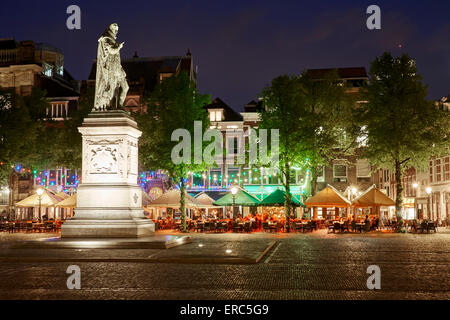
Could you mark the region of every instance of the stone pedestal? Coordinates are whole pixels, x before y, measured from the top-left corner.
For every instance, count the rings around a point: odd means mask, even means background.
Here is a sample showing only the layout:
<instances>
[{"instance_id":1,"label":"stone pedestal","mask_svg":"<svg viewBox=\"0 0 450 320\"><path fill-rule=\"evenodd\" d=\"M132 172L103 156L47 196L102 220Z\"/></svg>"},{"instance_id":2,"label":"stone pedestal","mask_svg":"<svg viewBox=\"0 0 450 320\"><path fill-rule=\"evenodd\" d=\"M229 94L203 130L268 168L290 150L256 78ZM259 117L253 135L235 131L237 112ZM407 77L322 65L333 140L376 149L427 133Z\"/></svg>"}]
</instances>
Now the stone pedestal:
<instances>
[{"instance_id":1,"label":"stone pedestal","mask_svg":"<svg viewBox=\"0 0 450 320\"><path fill-rule=\"evenodd\" d=\"M135 121L124 111L116 110L103 112L94 112L88 115L79 129L82 135L82 148L83 152L82 165L82 184L79 185L77 193L77 205L74 218L66 221L62 227L62 238L127 238L144 237L153 234L155 229L154 224L151 220L145 218L142 207L142 189L137 185L138 173L138 139L141 134Z\"/></svg>"}]
</instances>

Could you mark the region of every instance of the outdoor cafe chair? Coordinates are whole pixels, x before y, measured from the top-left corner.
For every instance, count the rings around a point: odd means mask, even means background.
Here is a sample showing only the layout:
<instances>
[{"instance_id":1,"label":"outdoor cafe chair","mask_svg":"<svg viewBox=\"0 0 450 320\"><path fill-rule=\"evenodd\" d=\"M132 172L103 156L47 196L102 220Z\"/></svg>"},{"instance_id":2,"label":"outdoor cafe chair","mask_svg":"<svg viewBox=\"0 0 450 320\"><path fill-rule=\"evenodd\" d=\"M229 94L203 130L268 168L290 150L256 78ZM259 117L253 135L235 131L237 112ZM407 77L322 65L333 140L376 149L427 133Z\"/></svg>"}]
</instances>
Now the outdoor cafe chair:
<instances>
[{"instance_id":1,"label":"outdoor cafe chair","mask_svg":"<svg viewBox=\"0 0 450 320\"><path fill-rule=\"evenodd\" d=\"M249 222L245 222L244 227L244 231L246 232L250 232L252 231L251 227L251 223Z\"/></svg>"},{"instance_id":2,"label":"outdoor cafe chair","mask_svg":"<svg viewBox=\"0 0 450 320\"><path fill-rule=\"evenodd\" d=\"M426 229L428 232L428 225L426 221L423 221L420 225L420 227L418 227L418 230L422 231L420 232L423 233Z\"/></svg>"},{"instance_id":3,"label":"outdoor cafe chair","mask_svg":"<svg viewBox=\"0 0 450 320\"><path fill-rule=\"evenodd\" d=\"M216 231L216 223L214 222L210 222L209 224L208 231L212 232Z\"/></svg>"},{"instance_id":4,"label":"outdoor cafe chair","mask_svg":"<svg viewBox=\"0 0 450 320\"><path fill-rule=\"evenodd\" d=\"M242 231L242 226L237 223L238 222L233 222L233 232L238 232Z\"/></svg>"},{"instance_id":5,"label":"outdoor cafe chair","mask_svg":"<svg viewBox=\"0 0 450 320\"><path fill-rule=\"evenodd\" d=\"M26 232L33 232L33 226L32 222L27 222L26 227Z\"/></svg>"},{"instance_id":6,"label":"outdoor cafe chair","mask_svg":"<svg viewBox=\"0 0 450 320\"><path fill-rule=\"evenodd\" d=\"M274 224L270 224L269 227L270 232L277 232L279 227L278 224L279 223L272 223Z\"/></svg>"},{"instance_id":7,"label":"outdoor cafe chair","mask_svg":"<svg viewBox=\"0 0 450 320\"><path fill-rule=\"evenodd\" d=\"M350 232L349 228L349 224L348 220L346 221L345 221L343 225L341 227L342 232L346 232L344 231Z\"/></svg>"},{"instance_id":8,"label":"outdoor cafe chair","mask_svg":"<svg viewBox=\"0 0 450 320\"><path fill-rule=\"evenodd\" d=\"M15 225L14 227L15 223L13 222L9 222L7 226L7 230L9 233L13 233L15 230Z\"/></svg>"},{"instance_id":9,"label":"outdoor cafe chair","mask_svg":"<svg viewBox=\"0 0 450 320\"><path fill-rule=\"evenodd\" d=\"M328 223L327 229L327 233L330 233L332 231L334 234L334 229L335 227L333 223Z\"/></svg>"},{"instance_id":10,"label":"outdoor cafe chair","mask_svg":"<svg viewBox=\"0 0 450 320\"><path fill-rule=\"evenodd\" d=\"M16 222L14 226L14 228L16 232L20 232L23 228L23 223L21 222Z\"/></svg>"},{"instance_id":11,"label":"outdoor cafe chair","mask_svg":"<svg viewBox=\"0 0 450 320\"><path fill-rule=\"evenodd\" d=\"M194 231L201 232L204 230L204 223L199 223L197 222L195 226Z\"/></svg>"},{"instance_id":12,"label":"outdoor cafe chair","mask_svg":"<svg viewBox=\"0 0 450 320\"><path fill-rule=\"evenodd\" d=\"M44 231L47 232L52 232L54 230L54 226L52 222L46 222L44 226Z\"/></svg>"},{"instance_id":13,"label":"outdoor cafe chair","mask_svg":"<svg viewBox=\"0 0 450 320\"><path fill-rule=\"evenodd\" d=\"M265 231L270 230L268 222L266 221L267 222L263 222L263 231Z\"/></svg>"},{"instance_id":14,"label":"outdoor cafe chair","mask_svg":"<svg viewBox=\"0 0 450 320\"><path fill-rule=\"evenodd\" d=\"M226 232L227 230L227 223L225 222L219 222L218 224L217 222L217 227L216 227L219 232Z\"/></svg>"},{"instance_id":15,"label":"outdoor cafe chair","mask_svg":"<svg viewBox=\"0 0 450 320\"><path fill-rule=\"evenodd\" d=\"M371 229L370 222L368 221L366 221L364 226L364 230L365 232L369 232Z\"/></svg>"},{"instance_id":16,"label":"outdoor cafe chair","mask_svg":"<svg viewBox=\"0 0 450 320\"><path fill-rule=\"evenodd\" d=\"M335 231L341 232L341 224L338 222L334 222L333 225L333 232L337 232Z\"/></svg>"},{"instance_id":17,"label":"outdoor cafe chair","mask_svg":"<svg viewBox=\"0 0 450 320\"><path fill-rule=\"evenodd\" d=\"M355 232L357 229L356 221L354 220L352 220L351 225L352 232Z\"/></svg>"},{"instance_id":18,"label":"outdoor cafe chair","mask_svg":"<svg viewBox=\"0 0 450 320\"><path fill-rule=\"evenodd\" d=\"M303 232L308 231L312 231L312 227L311 229L312 224L311 221L309 221L304 225L303 226Z\"/></svg>"},{"instance_id":19,"label":"outdoor cafe chair","mask_svg":"<svg viewBox=\"0 0 450 320\"><path fill-rule=\"evenodd\" d=\"M318 227L317 228L317 223L314 219L312 222L311 220L311 231L313 230L317 231Z\"/></svg>"},{"instance_id":20,"label":"outdoor cafe chair","mask_svg":"<svg viewBox=\"0 0 450 320\"><path fill-rule=\"evenodd\" d=\"M434 230L435 234L437 231L437 230L434 222L429 222L427 226L427 232L430 232L430 230Z\"/></svg>"}]
</instances>

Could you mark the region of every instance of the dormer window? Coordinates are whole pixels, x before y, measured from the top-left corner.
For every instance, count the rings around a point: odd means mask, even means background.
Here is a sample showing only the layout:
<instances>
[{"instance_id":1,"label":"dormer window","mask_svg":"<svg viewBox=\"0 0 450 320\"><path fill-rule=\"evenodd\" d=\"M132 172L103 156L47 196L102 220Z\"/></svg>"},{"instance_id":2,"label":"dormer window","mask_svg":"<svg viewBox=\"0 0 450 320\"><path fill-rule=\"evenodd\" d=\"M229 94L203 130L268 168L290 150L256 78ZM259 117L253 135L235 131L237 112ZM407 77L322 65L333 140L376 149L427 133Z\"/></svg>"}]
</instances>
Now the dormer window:
<instances>
[{"instance_id":1,"label":"dormer window","mask_svg":"<svg viewBox=\"0 0 450 320\"><path fill-rule=\"evenodd\" d=\"M43 66L43 74L49 77L52 77L53 73L53 69L52 65L50 65L46 63L44 63Z\"/></svg>"},{"instance_id":2,"label":"dormer window","mask_svg":"<svg viewBox=\"0 0 450 320\"><path fill-rule=\"evenodd\" d=\"M217 122L222 121L222 110L211 110L209 111L210 121L213 122Z\"/></svg>"}]
</instances>

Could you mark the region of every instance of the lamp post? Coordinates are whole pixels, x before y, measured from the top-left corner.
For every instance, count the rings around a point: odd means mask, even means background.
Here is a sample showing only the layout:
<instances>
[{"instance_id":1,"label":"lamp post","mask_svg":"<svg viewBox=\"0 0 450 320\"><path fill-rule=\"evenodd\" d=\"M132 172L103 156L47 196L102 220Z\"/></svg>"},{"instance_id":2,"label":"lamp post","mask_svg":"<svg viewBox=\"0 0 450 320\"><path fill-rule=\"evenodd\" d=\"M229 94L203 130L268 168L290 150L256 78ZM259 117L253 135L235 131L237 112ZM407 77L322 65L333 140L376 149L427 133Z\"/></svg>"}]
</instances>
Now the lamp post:
<instances>
[{"instance_id":1,"label":"lamp post","mask_svg":"<svg viewBox=\"0 0 450 320\"><path fill-rule=\"evenodd\" d=\"M427 187L426 190L427 195L428 193L428 201L429 215L429 219L433 220L432 217L432 204L431 197L432 189L431 187Z\"/></svg>"},{"instance_id":2,"label":"lamp post","mask_svg":"<svg viewBox=\"0 0 450 320\"><path fill-rule=\"evenodd\" d=\"M238 188L234 186L234 187L231 188L231 192L233 201L233 219L235 219L235 201L236 195L238 191Z\"/></svg>"},{"instance_id":3,"label":"lamp post","mask_svg":"<svg viewBox=\"0 0 450 320\"><path fill-rule=\"evenodd\" d=\"M39 221L42 222L41 211L41 204L42 198L44 191L42 188L38 188L36 192L38 196L39 204Z\"/></svg>"}]
</instances>

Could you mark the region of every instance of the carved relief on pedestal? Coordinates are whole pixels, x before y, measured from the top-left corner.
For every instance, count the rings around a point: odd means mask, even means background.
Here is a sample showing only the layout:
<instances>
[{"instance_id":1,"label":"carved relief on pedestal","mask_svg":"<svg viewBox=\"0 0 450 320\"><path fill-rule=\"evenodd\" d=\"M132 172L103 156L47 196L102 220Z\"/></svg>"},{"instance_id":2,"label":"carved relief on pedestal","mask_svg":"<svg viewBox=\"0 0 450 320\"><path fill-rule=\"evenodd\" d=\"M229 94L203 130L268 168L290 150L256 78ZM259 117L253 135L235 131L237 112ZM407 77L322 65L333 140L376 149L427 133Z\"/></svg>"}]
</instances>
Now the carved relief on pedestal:
<instances>
[{"instance_id":1,"label":"carved relief on pedestal","mask_svg":"<svg viewBox=\"0 0 450 320\"><path fill-rule=\"evenodd\" d=\"M138 167L138 147L136 142L132 141L128 141L128 149L127 170L127 174L130 175L136 175L137 177L138 171L137 173Z\"/></svg>"},{"instance_id":2,"label":"carved relief on pedestal","mask_svg":"<svg viewBox=\"0 0 450 320\"><path fill-rule=\"evenodd\" d=\"M88 174L121 174L122 171L119 165L119 158L123 157L119 151L119 147L122 140L122 139L115 140L99 140L101 141L86 140L86 147L88 148L88 152L86 153L88 169Z\"/></svg>"}]
</instances>

